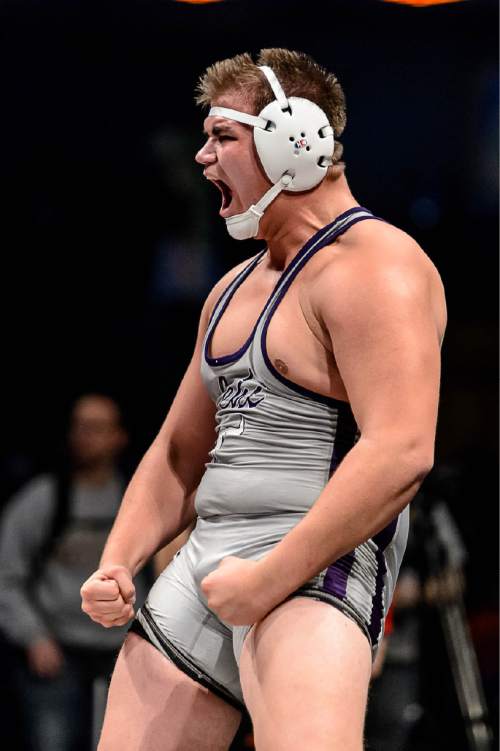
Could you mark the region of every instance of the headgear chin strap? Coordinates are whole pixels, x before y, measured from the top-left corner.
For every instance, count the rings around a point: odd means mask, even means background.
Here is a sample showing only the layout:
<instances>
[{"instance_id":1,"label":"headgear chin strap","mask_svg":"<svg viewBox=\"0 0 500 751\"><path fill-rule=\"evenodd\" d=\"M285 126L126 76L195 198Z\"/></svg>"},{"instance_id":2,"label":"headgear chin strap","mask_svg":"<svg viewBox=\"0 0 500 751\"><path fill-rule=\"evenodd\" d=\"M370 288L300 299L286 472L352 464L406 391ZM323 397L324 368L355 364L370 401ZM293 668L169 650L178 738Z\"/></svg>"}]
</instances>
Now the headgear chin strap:
<instances>
[{"instance_id":1,"label":"headgear chin strap","mask_svg":"<svg viewBox=\"0 0 500 751\"><path fill-rule=\"evenodd\" d=\"M284 190L295 192L308 190L318 185L324 178L332 159L334 148L334 135L325 113L318 105L307 99L296 97L287 98L274 72L267 66L260 66L274 93L275 99L256 116L224 107L211 107L208 116L220 116L253 126L253 133L256 150L266 175L273 184L257 203L242 213L226 218L226 224L229 234L235 239L248 239L257 237L260 219L268 205Z\"/></svg>"}]
</instances>

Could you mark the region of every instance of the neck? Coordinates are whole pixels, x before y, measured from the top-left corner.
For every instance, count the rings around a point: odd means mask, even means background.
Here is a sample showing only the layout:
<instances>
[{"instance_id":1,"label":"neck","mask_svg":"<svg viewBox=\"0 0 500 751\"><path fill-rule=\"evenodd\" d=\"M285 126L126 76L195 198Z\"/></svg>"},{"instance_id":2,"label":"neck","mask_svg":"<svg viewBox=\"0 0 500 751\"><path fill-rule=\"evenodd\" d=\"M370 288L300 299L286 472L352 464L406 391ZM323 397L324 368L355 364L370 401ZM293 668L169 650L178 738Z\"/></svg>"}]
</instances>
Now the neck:
<instances>
[{"instance_id":1,"label":"neck","mask_svg":"<svg viewBox=\"0 0 500 751\"><path fill-rule=\"evenodd\" d=\"M300 249L313 234L328 224L345 211L358 205L348 186L344 173L335 179L326 179L316 188L306 193L281 193L268 208L261 219L259 237L267 242L270 259L270 265L278 270L285 268Z\"/></svg>"}]
</instances>

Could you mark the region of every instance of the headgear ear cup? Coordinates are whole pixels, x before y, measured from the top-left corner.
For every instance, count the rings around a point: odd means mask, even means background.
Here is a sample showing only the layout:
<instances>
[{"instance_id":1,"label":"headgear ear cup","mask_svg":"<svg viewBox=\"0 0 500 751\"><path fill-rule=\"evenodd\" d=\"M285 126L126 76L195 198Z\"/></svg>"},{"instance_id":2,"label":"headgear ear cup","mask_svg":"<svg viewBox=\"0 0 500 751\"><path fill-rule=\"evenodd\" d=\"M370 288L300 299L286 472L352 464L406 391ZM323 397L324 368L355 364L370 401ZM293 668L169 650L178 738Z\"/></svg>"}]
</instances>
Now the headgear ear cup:
<instances>
[{"instance_id":1,"label":"headgear ear cup","mask_svg":"<svg viewBox=\"0 0 500 751\"><path fill-rule=\"evenodd\" d=\"M254 139L259 157L266 174L274 185L286 173L294 177L286 189L292 191L308 190L320 183L325 176L327 168L332 162L334 147L333 131L323 110L309 99L294 97L287 98L274 71L268 66L260 66L271 87L276 99L264 108L259 114L260 119L269 121L265 129L254 127Z\"/></svg>"},{"instance_id":2,"label":"headgear ear cup","mask_svg":"<svg viewBox=\"0 0 500 751\"><path fill-rule=\"evenodd\" d=\"M282 190L294 192L309 190L318 185L325 177L334 153L334 135L325 112L311 100L298 97L287 98L274 72L267 66L259 66L265 75L276 98L256 116L223 107L212 107L208 115L226 117L253 126L256 150L264 171L273 185L256 204L249 207L246 212L226 218L226 223L229 233L236 239L248 239L257 235L260 218L267 207Z\"/></svg>"},{"instance_id":3,"label":"headgear ear cup","mask_svg":"<svg viewBox=\"0 0 500 751\"><path fill-rule=\"evenodd\" d=\"M287 110L282 110L277 101L273 101L262 110L259 116L273 124L266 129L254 127L254 138L256 149L264 171L274 185L285 173L294 177L285 190L302 191L311 189L322 181L332 160L334 145L333 131L323 110L310 100L296 97L290 97Z\"/></svg>"}]
</instances>

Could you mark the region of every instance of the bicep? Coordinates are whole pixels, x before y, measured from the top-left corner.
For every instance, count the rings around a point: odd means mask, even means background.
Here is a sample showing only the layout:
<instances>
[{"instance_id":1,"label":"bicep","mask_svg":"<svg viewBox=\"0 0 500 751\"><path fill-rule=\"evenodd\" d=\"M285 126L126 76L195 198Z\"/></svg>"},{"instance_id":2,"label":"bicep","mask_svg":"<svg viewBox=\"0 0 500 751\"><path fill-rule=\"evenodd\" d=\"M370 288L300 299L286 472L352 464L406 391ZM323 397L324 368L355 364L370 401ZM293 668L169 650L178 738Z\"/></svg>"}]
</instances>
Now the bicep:
<instances>
[{"instance_id":1,"label":"bicep","mask_svg":"<svg viewBox=\"0 0 500 751\"><path fill-rule=\"evenodd\" d=\"M362 433L366 436L383 433L397 438L402 435L434 436L437 412L440 372L440 343L427 280L420 269L406 266L396 267L362 275L355 282L349 275L339 282L325 306L324 317L331 337L334 355L356 419Z\"/></svg>"}]
</instances>

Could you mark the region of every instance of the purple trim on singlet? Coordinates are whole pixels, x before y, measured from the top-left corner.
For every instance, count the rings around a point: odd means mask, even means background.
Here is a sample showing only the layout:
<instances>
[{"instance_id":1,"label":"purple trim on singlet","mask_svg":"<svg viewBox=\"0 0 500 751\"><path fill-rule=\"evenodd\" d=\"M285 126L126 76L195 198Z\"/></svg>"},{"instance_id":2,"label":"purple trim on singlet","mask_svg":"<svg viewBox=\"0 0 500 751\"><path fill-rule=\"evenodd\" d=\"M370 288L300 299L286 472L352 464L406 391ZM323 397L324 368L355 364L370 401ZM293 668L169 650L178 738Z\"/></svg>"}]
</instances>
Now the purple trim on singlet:
<instances>
[{"instance_id":1,"label":"purple trim on singlet","mask_svg":"<svg viewBox=\"0 0 500 751\"><path fill-rule=\"evenodd\" d=\"M253 338L256 326L255 326L246 342L234 353L229 355L216 358L210 357L208 353L214 331L233 296L241 284L254 269L266 252L264 248L233 280L225 289L218 299L209 320L208 329L204 350L205 359L209 365L224 365L239 359L249 347ZM219 304L230 288L231 291L223 305L218 309Z\"/></svg>"},{"instance_id":2,"label":"purple trim on singlet","mask_svg":"<svg viewBox=\"0 0 500 751\"><path fill-rule=\"evenodd\" d=\"M381 626L384 615L384 605L383 601L384 581L387 570L385 559L384 552L394 537L397 527L399 517L396 517L380 532L372 538L373 542L377 545L376 555L377 565L377 571L375 583L375 591L372 597L372 608L370 622L368 625L368 630L373 643L376 643L380 634Z\"/></svg>"},{"instance_id":3,"label":"purple trim on singlet","mask_svg":"<svg viewBox=\"0 0 500 751\"><path fill-rule=\"evenodd\" d=\"M346 596L348 579L355 560L355 552L351 551L337 560L327 568L322 587L325 591L337 597L341 600L344 600Z\"/></svg>"},{"instance_id":4,"label":"purple trim on singlet","mask_svg":"<svg viewBox=\"0 0 500 751\"><path fill-rule=\"evenodd\" d=\"M299 272L305 265L317 252L343 234L351 227L358 222L367 219L379 219L366 209L359 206L343 213L330 225L325 230L324 235L310 254L304 257L321 233L317 233L304 247L288 268L286 277L273 304L271 305L261 333L261 348L264 361L268 369L274 377L290 389L306 397L329 406L334 407L352 414L348 401L333 398L308 389L288 379L275 369L268 355L266 344L267 332L271 319L293 281ZM338 228L335 226L351 215L361 212L359 211L369 212L369 216L355 216L342 227ZM267 311L263 310L262 316Z\"/></svg>"},{"instance_id":5,"label":"purple trim on singlet","mask_svg":"<svg viewBox=\"0 0 500 751\"><path fill-rule=\"evenodd\" d=\"M353 445L358 428L351 410L340 410L337 415L337 424L330 466L330 477ZM348 579L355 560L355 552L351 551L337 560L327 568L322 587L326 591L342 600L346 597Z\"/></svg>"},{"instance_id":6,"label":"purple trim on singlet","mask_svg":"<svg viewBox=\"0 0 500 751\"><path fill-rule=\"evenodd\" d=\"M358 429L354 416L350 408L349 410L343 409L338 411L337 418L337 423L331 459L329 476L331 476L348 452L354 445Z\"/></svg>"},{"instance_id":7,"label":"purple trim on singlet","mask_svg":"<svg viewBox=\"0 0 500 751\"><path fill-rule=\"evenodd\" d=\"M375 585L375 591L372 600L372 608L370 621L368 625L368 630L373 644L377 643L380 633L383 616L383 601L384 579L387 570L383 550L377 549L376 553L377 567L377 571Z\"/></svg>"},{"instance_id":8,"label":"purple trim on singlet","mask_svg":"<svg viewBox=\"0 0 500 751\"><path fill-rule=\"evenodd\" d=\"M394 537L397 527L399 516L394 519L384 528L372 538L375 543L380 550L384 551L388 546Z\"/></svg>"},{"instance_id":9,"label":"purple trim on singlet","mask_svg":"<svg viewBox=\"0 0 500 751\"><path fill-rule=\"evenodd\" d=\"M244 280L253 270L266 251L265 249L241 272L226 289L217 302L210 320L204 350L204 356L207 363L212 367L223 366L236 361L242 357L249 347L253 339L258 326L268 307L276 291L291 271L295 272L297 266L303 257L319 238L324 235L321 241L339 236L335 232L336 226L348 217L361 211L369 211L358 205L342 213L336 219L313 235L284 270L273 289L264 306L246 342L236 352L215 358L209 356L209 347L216 328L231 299ZM328 405L346 405L349 403L324 397ZM231 291L226 300L219 310L216 309L224 295L232 287ZM372 215L368 217L361 217L350 222L343 231L358 221L363 218L377 218ZM318 248L323 247L321 243Z\"/></svg>"}]
</instances>

